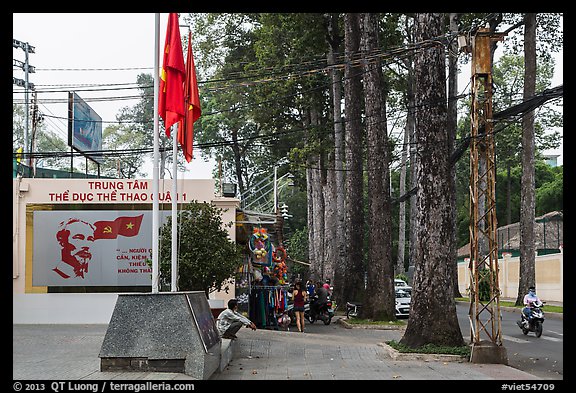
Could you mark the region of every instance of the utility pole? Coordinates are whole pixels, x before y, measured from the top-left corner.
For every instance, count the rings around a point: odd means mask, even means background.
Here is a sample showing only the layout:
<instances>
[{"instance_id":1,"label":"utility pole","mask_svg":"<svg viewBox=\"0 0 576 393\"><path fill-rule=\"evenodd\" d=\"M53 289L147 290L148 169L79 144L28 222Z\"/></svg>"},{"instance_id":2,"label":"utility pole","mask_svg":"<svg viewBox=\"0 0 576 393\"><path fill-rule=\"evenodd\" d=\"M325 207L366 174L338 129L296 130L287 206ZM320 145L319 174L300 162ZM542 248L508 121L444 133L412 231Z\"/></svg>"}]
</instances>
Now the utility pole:
<instances>
[{"instance_id":1,"label":"utility pole","mask_svg":"<svg viewBox=\"0 0 576 393\"><path fill-rule=\"evenodd\" d=\"M29 65L29 53L35 53L35 48L28 43L13 39L13 48L21 48L25 53L25 62L23 63L17 60L13 60L14 65L22 68L25 73L25 81L13 77L13 84L24 87L25 91L25 129L23 155L25 156L32 151L29 145L28 129L29 125L29 91L34 89L34 84L29 83L28 75L35 72L35 67ZM31 167L31 155L28 154L28 166Z\"/></svg>"},{"instance_id":2,"label":"utility pole","mask_svg":"<svg viewBox=\"0 0 576 393\"><path fill-rule=\"evenodd\" d=\"M502 343L501 318L499 302L500 291L499 289L495 182L496 178L495 163L495 146L493 128L492 97L492 68L490 48L492 41L502 41L505 33L491 33L488 28L479 28L471 40L471 45L465 45L466 51L472 53L472 70L471 74L472 84L471 133L470 156L470 259L469 263L470 291L470 306L469 315L472 347L471 362L480 363L508 363L506 350ZM481 333L485 333L489 340L481 340Z\"/></svg>"},{"instance_id":3,"label":"utility pole","mask_svg":"<svg viewBox=\"0 0 576 393\"><path fill-rule=\"evenodd\" d=\"M30 147L30 151L32 152L36 150L36 143L38 126L40 125L43 120L43 116L40 112L38 108L37 99L37 93L35 90L33 94L32 115L32 131ZM30 159L32 171L32 177L36 177L36 167L37 163L35 159L33 159L31 154Z\"/></svg>"}]
</instances>

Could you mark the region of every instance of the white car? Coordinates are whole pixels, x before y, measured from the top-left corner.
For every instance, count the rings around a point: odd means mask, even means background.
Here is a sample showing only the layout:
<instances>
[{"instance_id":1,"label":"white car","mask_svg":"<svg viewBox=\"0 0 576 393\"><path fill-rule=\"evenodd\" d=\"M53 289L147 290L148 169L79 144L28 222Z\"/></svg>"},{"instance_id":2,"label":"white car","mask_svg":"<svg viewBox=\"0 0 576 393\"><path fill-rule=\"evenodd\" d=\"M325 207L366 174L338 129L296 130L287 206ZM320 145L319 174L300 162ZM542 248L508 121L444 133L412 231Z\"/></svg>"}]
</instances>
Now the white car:
<instances>
[{"instance_id":1,"label":"white car","mask_svg":"<svg viewBox=\"0 0 576 393\"><path fill-rule=\"evenodd\" d=\"M395 290L396 289L401 289L407 292L411 295L412 289L412 287L407 284L404 280L400 279L394 279Z\"/></svg>"},{"instance_id":2,"label":"white car","mask_svg":"<svg viewBox=\"0 0 576 393\"><path fill-rule=\"evenodd\" d=\"M409 315L411 300L410 294L406 291L397 287L395 290L395 294L396 300L395 298L396 317L408 317Z\"/></svg>"}]
</instances>

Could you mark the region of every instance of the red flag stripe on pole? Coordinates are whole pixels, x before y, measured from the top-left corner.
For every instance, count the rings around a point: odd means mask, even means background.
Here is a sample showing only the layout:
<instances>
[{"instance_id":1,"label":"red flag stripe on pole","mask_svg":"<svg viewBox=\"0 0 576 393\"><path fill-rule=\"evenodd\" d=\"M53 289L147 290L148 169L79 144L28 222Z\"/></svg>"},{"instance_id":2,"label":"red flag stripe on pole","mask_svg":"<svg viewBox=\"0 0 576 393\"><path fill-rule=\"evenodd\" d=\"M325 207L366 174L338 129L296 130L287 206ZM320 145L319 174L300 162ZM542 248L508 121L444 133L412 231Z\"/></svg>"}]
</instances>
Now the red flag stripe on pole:
<instances>
[{"instance_id":1,"label":"red flag stripe on pole","mask_svg":"<svg viewBox=\"0 0 576 393\"><path fill-rule=\"evenodd\" d=\"M186 72L183 55L182 46L177 13L170 13L168 21L163 60L163 64L160 77L159 96L158 108L160 117L164 118L166 135L170 138L170 127L183 119L185 113L184 90L184 81L186 76Z\"/></svg>"},{"instance_id":2,"label":"red flag stripe on pole","mask_svg":"<svg viewBox=\"0 0 576 393\"><path fill-rule=\"evenodd\" d=\"M200 118L201 114L201 109L196 74L192 46L192 39L191 31L189 31L188 50L186 64L186 77L184 86L185 106L185 115L178 129L178 141L182 147L185 158L188 163L192 160L193 146L193 137L194 133L193 128L194 122Z\"/></svg>"}]
</instances>

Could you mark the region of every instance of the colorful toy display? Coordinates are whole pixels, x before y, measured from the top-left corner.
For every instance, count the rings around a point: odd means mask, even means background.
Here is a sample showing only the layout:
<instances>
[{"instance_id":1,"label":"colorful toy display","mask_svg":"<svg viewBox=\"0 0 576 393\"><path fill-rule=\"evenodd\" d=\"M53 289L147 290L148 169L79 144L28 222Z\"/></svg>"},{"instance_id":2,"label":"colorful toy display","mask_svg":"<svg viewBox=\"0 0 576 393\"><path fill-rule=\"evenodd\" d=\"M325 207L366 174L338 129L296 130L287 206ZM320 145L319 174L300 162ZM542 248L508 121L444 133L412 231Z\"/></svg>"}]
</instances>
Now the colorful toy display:
<instances>
[{"instance_id":1,"label":"colorful toy display","mask_svg":"<svg viewBox=\"0 0 576 393\"><path fill-rule=\"evenodd\" d=\"M250 319L260 328L288 329L290 322L290 317L284 312L288 304L288 281L286 260L287 252L282 246L274 247L266 228L255 227L248 243L250 254L250 266L253 279L253 285L251 285L248 306Z\"/></svg>"},{"instance_id":2,"label":"colorful toy display","mask_svg":"<svg viewBox=\"0 0 576 393\"><path fill-rule=\"evenodd\" d=\"M282 246L278 246L273 252L274 270L274 275L278 278L279 284L283 285L288 281L287 272L287 266L285 262L286 258L286 251Z\"/></svg>"},{"instance_id":3,"label":"colorful toy display","mask_svg":"<svg viewBox=\"0 0 576 393\"><path fill-rule=\"evenodd\" d=\"M288 281L286 260L287 256L286 250L282 246L274 247L271 242L266 228L255 227L249 242L249 247L252 254L253 268L254 278L256 282L260 282L264 285L268 285L270 282L285 285Z\"/></svg>"},{"instance_id":4,"label":"colorful toy display","mask_svg":"<svg viewBox=\"0 0 576 393\"><path fill-rule=\"evenodd\" d=\"M266 228L254 228L252 236L250 238L249 244L250 250L254 256L254 263L259 265L272 266L272 245Z\"/></svg>"}]
</instances>

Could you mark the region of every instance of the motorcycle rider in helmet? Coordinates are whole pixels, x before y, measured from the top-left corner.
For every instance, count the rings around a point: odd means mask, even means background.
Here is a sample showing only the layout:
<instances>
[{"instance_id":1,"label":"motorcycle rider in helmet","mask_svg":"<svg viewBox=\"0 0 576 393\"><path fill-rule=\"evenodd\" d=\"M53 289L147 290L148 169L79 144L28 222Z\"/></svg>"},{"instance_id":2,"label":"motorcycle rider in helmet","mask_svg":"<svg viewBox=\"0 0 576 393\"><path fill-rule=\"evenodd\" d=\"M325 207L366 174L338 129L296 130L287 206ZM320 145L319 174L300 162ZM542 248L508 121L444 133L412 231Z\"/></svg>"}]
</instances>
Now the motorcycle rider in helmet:
<instances>
[{"instance_id":1,"label":"motorcycle rider in helmet","mask_svg":"<svg viewBox=\"0 0 576 393\"><path fill-rule=\"evenodd\" d=\"M317 281L315 287L315 300L310 303L310 310L313 315L318 315L320 311L322 306L326 305L329 294L327 289L323 287L322 283L319 281Z\"/></svg>"},{"instance_id":2,"label":"motorcycle rider in helmet","mask_svg":"<svg viewBox=\"0 0 576 393\"><path fill-rule=\"evenodd\" d=\"M522 311L524 314L527 320L530 318L531 312L532 303L538 304L542 302L540 300L536 293L534 285L529 287L529 292L524 297L523 302L525 306Z\"/></svg>"}]
</instances>

